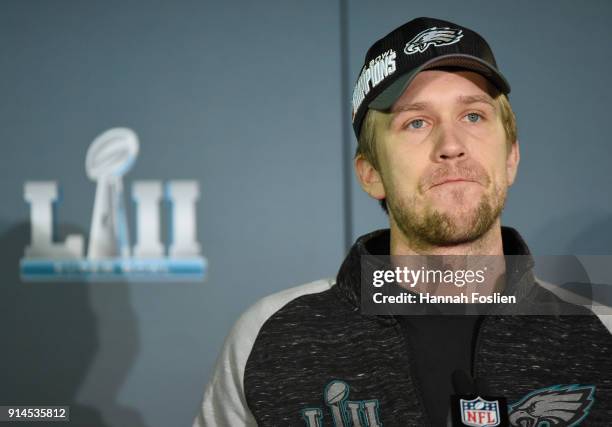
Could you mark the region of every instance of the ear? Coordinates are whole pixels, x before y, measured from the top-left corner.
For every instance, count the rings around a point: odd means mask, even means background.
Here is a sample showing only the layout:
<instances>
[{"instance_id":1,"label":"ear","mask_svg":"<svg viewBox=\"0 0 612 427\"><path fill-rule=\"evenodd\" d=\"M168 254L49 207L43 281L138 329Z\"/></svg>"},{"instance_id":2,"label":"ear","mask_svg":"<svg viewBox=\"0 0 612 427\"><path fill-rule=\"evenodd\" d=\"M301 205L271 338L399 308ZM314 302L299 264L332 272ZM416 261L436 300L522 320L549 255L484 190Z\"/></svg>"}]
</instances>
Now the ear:
<instances>
[{"instance_id":1,"label":"ear","mask_svg":"<svg viewBox=\"0 0 612 427\"><path fill-rule=\"evenodd\" d=\"M371 163L361 155L358 155L354 161L354 165L357 177L359 181L361 188L372 197L379 200L384 199L386 196L384 187L381 176Z\"/></svg>"},{"instance_id":2,"label":"ear","mask_svg":"<svg viewBox=\"0 0 612 427\"><path fill-rule=\"evenodd\" d=\"M511 146L507 158L506 163L508 182L509 186L513 184L515 180L520 160L520 151L519 142L517 139Z\"/></svg>"}]
</instances>

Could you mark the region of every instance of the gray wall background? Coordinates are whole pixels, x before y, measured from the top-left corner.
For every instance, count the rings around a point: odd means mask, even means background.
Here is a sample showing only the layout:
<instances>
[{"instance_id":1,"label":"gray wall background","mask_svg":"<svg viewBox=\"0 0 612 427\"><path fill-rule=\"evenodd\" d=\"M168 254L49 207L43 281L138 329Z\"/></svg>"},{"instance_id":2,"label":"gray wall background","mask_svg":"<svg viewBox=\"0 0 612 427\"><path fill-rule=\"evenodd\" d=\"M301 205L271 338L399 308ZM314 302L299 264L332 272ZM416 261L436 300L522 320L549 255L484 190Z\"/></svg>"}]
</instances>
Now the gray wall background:
<instances>
[{"instance_id":1,"label":"gray wall background","mask_svg":"<svg viewBox=\"0 0 612 427\"><path fill-rule=\"evenodd\" d=\"M608 72L612 67L612 3L605 1L440 1L432 3L390 0L377 1L192 1L11 1L0 2L0 118L0 195L0 328L3 345L0 354L0 404L72 404L74 425L148 427L190 425L223 339L240 312L264 295L317 278L334 275L344 255L348 240L387 223L378 206L361 192L349 168L354 147L345 98L358 74L365 50L377 38L411 18L423 15L444 18L474 28L488 39L512 88L511 100L518 117L523 162L504 215L504 223L518 227L536 254L609 254L612 231L610 111L612 93ZM125 181L128 186L134 179L197 179L202 193L198 208L198 237L211 268L204 283L20 283L17 264L29 239L29 212L22 193L26 180L58 180L64 194L57 215L59 239L71 232L88 233L95 186L84 174L86 148L97 134L115 125L132 127L141 139L141 154Z\"/></svg>"}]
</instances>

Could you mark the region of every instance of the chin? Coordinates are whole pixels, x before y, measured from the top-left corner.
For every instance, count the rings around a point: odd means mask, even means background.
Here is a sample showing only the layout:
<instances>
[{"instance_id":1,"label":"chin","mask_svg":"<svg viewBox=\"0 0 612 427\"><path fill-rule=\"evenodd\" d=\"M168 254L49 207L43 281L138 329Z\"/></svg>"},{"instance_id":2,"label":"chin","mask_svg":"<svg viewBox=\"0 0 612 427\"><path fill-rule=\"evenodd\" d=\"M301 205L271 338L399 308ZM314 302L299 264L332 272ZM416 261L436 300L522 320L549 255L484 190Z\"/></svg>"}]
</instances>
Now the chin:
<instances>
[{"instance_id":1,"label":"chin","mask_svg":"<svg viewBox=\"0 0 612 427\"><path fill-rule=\"evenodd\" d=\"M497 192L491 196L479 194L473 197L466 197L457 200L452 197L430 198L426 204L421 201L421 209L411 209L420 204L414 199L408 202L388 196L387 202L394 220L404 235L410 238L430 246L448 246L474 242L486 234L497 222L505 201L505 193ZM457 195L457 192L448 194L449 196Z\"/></svg>"},{"instance_id":2,"label":"chin","mask_svg":"<svg viewBox=\"0 0 612 427\"><path fill-rule=\"evenodd\" d=\"M434 210L436 214L447 219L450 222L456 226L454 227L462 228L469 227L469 225L478 222L479 216L482 215L482 205L477 200L467 205L463 205L459 206L455 205L446 207L440 207Z\"/></svg>"},{"instance_id":3,"label":"chin","mask_svg":"<svg viewBox=\"0 0 612 427\"><path fill-rule=\"evenodd\" d=\"M486 203L478 203L471 207L464 207L460 209L456 207L447 211L443 210L437 210L433 216L435 219L430 224L440 228L436 231L431 231L431 237L433 241L437 240L437 243L443 245L453 245L473 242L477 240L487 233L495 223L498 216Z\"/></svg>"},{"instance_id":4,"label":"chin","mask_svg":"<svg viewBox=\"0 0 612 427\"><path fill-rule=\"evenodd\" d=\"M448 236L447 241L447 245L453 245L469 243L476 241L482 237L488 230L484 230L480 228L471 226L471 227L463 229L457 228L452 234Z\"/></svg>"}]
</instances>

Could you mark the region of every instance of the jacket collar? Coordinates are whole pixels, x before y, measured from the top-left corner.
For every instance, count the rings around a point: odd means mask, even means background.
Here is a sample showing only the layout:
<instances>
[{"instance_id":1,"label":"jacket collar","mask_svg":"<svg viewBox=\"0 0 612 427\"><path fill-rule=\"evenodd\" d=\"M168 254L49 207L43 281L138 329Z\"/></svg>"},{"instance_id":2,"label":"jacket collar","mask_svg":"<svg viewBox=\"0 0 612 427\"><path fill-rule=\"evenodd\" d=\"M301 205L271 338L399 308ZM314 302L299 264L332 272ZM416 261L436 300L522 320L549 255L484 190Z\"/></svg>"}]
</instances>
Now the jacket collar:
<instances>
[{"instance_id":1,"label":"jacket collar","mask_svg":"<svg viewBox=\"0 0 612 427\"><path fill-rule=\"evenodd\" d=\"M360 309L361 293L361 257L369 255L389 255L390 239L390 229L380 229L364 235L358 238L349 251L339 270L336 280L336 288L340 295L356 310ZM532 289L531 285L535 280L533 272L534 261L526 244L518 232L510 227L502 227L502 239L504 255L522 255L518 257L507 258L506 273L508 278L507 283L509 284L504 291L503 295L516 295L518 299L524 298Z\"/></svg>"}]
</instances>

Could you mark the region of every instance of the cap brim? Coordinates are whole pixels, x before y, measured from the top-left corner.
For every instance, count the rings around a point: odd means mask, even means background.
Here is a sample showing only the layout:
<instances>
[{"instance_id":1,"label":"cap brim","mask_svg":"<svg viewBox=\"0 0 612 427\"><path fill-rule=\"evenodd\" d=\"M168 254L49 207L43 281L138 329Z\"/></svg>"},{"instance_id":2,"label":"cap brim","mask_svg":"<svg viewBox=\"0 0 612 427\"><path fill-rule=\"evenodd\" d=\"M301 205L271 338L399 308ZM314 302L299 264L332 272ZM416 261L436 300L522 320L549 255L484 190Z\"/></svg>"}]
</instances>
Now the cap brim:
<instances>
[{"instance_id":1,"label":"cap brim","mask_svg":"<svg viewBox=\"0 0 612 427\"><path fill-rule=\"evenodd\" d=\"M377 96L368 106L369 108L382 111L390 109L403 93L418 73L425 70L437 67L455 67L476 72L482 75L490 81L502 92L506 94L510 93L510 86L502 74L490 64L479 58L470 55L462 54L450 54L441 56L426 62L417 68L399 77Z\"/></svg>"}]
</instances>

